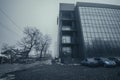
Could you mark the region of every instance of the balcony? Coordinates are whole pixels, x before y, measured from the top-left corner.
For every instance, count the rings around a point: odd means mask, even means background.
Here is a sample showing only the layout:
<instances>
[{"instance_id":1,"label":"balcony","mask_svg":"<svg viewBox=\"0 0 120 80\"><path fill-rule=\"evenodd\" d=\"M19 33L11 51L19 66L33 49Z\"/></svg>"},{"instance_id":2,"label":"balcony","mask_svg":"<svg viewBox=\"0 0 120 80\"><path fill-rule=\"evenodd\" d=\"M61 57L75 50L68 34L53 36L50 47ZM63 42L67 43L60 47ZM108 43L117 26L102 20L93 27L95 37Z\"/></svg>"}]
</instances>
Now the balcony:
<instances>
[{"instance_id":1,"label":"balcony","mask_svg":"<svg viewBox=\"0 0 120 80\"><path fill-rule=\"evenodd\" d=\"M76 31L76 29L72 29L68 30L62 29L62 32L72 32Z\"/></svg>"},{"instance_id":2,"label":"balcony","mask_svg":"<svg viewBox=\"0 0 120 80\"><path fill-rule=\"evenodd\" d=\"M75 43L62 43L62 46L67 46L65 47L70 46L74 46L78 44L74 42Z\"/></svg>"},{"instance_id":3,"label":"balcony","mask_svg":"<svg viewBox=\"0 0 120 80\"><path fill-rule=\"evenodd\" d=\"M72 35L73 33L77 33L77 30L68 30L70 31L66 30L62 30L62 34L65 35Z\"/></svg>"},{"instance_id":4,"label":"balcony","mask_svg":"<svg viewBox=\"0 0 120 80\"><path fill-rule=\"evenodd\" d=\"M66 26L62 26L62 33L65 34L63 33L68 33L69 35L69 33L77 31L78 30L74 29L76 28L70 25L64 25Z\"/></svg>"},{"instance_id":5,"label":"balcony","mask_svg":"<svg viewBox=\"0 0 120 80\"><path fill-rule=\"evenodd\" d=\"M72 18L69 18L61 17L61 20L69 20L74 21L76 19Z\"/></svg>"},{"instance_id":6,"label":"balcony","mask_svg":"<svg viewBox=\"0 0 120 80\"><path fill-rule=\"evenodd\" d=\"M62 45L65 46L70 46L78 44L74 41L73 41L71 36L63 36L62 39Z\"/></svg>"}]
</instances>

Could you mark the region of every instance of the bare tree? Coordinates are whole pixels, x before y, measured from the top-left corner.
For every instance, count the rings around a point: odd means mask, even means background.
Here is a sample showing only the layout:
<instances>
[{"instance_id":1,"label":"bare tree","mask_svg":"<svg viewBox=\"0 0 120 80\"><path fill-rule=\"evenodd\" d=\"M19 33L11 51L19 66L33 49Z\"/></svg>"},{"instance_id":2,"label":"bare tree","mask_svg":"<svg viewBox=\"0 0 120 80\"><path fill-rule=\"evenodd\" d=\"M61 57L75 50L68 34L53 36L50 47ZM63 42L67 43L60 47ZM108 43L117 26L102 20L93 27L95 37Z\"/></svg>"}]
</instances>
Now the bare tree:
<instances>
[{"instance_id":1,"label":"bare tree","mask_svg":"<svg viewBox=\"0 0 120 80\"><path fill-rule=\"evenodd\" d=\"M4 45L3 43L2 50L1 54L3 54L7 56L8 56L9 60L10 58L10 63L14 63L13 62L16 58L17 53L19 52L18 49L15 49L15 46L9 46L9 45L5 43Z\"/></svg>"},{"instance_id":2,"label":"bare tree","mask_svg":"<svg viewBox=\"0 0 120 80\"><path fill-rule=\"evenodd\" d=\"M19 43L19 44L22 49L23 56L26 58L28 58L29 54L34 47L36 46L37 43L38 45L40 38L41 40L42 34L38 29L34 28L27 27L24 29L24 33L25 35Z\"/></svg>"},{"instance_id":3,"label":"bare tree","mask_svg":"<svg viewBox=\"0 0 120 80\"><path fill-rule=\"evenodd\" d=\"M46 36L42 36L42 37L39 41L39 42L36 46L35 48L38 53L40 54L39 58L41 59L43 56L43 52L45 55L50 45L51 41L51 37L48 35L44 35Z\"/></svg>"},{"instance_id":4,"label":"bare tree","mask_svg":"<svg viewBox=\"0 0 120 80\"><path fill-rule=\"evenodd\" d=\"M39 55L40 60L43 56L43 53L46 53L49 48L51 41L51 37L48 35L43 35L38 29L34 28L26 27L24 31L24 33L25 35L19 43L19 44L21 48L22 52L21 52L23 57L26 58L28 58L29 54L31 51L32 50L34 49L36 52L36 53L40 54Z\"/></svg>"},{"instance_id":5,"label":"bare tree","mask_svg":"<svg viewBox=\"0 0 120 80\"><path fill-rule=\"evenodd\" d=\"M48 35L46 35L44 36L45 42L43 45L44 45L44 50L43 51L45 55L46 53L49 49L51 42L51 37Z\"/></svg>"}]
</instances>

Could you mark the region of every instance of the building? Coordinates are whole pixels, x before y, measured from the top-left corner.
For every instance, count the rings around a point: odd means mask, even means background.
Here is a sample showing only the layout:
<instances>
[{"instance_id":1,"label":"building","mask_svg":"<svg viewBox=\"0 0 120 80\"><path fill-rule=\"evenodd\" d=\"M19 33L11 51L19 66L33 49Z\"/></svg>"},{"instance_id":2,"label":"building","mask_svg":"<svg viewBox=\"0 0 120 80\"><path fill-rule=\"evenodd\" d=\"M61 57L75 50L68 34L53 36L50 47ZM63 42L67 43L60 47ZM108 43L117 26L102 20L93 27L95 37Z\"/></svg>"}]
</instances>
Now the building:
<instances>
[{"instance_id":1,"label":"building","mask_svg":"<svg viewBox=\"0 0 120 80\"><path fill-rule=\"evenodd\" d=\"M68 62L77 59L81 60L87 57L107 57L116 56L120 56L120 6L114 5L105 4L91 3L77 2L77 4L76 5L72 4L61 3L60 5L58 22L59 28L59 39L58 37L59 43L59 57L61 58L61 62Z\"/></svg>"}]
</instances>

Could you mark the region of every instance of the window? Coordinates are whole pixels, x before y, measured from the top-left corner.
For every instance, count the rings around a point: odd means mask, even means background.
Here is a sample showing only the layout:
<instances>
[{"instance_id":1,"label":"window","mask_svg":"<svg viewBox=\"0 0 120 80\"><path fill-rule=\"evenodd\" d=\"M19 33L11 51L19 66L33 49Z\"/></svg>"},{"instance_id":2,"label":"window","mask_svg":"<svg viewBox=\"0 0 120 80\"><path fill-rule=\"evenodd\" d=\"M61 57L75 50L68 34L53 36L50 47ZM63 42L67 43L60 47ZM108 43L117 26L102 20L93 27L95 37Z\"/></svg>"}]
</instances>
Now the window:
<instances>
[{"instance_id":1,"label":"window","mask_svg":"<svg viewBox=\"0 0 120 80\"><path fill-rule=\"evenodd\" d=\"M63 53L66 54L71 54L72 50L71 51L71 47L63 47L62 50Z\"/></svg>"},{"instance_id":2,"label":"window","mask_svg":"<svg viewBox=\"0 0 120 80\"><path fill-rule=\"evenodd\" d=\"M64 26L63 25L62 30L71 30L71 27L69 26Z\"/></svg>"},{"instance_id":3,"label":"window","mask_svg":"<svg viewBox=\"0 0 120 80\"><path fill-rule=\"evenodd\" d=\"M73 18L73 13L69 11L63 11L62 14L62 18L71 19Z\"/></svg>"},{"instance_id":4,"label":"window","mask_svg":"<svg viewBox=\"0 0 120 80\"><path fill-rule=\"evenodd\" d=\"M63 27L66 26L72 27L74 23L72 21L64 20L63 19L62 24Z\"/></svg>"},{"instance_id":5,"label":"window","mask_svg":"<svg viewBox=\"0 0 120 80\"><path fill-rule=\"evenodd\" d=\"M71 36L62 36L62 43L71 43Z\"/></svg>"}]
</instances>

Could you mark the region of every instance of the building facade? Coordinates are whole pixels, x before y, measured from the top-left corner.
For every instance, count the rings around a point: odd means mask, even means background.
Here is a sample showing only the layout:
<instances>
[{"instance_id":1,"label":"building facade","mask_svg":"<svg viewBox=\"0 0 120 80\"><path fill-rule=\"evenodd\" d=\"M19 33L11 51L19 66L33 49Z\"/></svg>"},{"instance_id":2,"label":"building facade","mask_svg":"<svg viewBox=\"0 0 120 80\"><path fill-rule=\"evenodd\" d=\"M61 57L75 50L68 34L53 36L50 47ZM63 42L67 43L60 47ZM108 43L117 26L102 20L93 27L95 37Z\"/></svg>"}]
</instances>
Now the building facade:
<instances>
[{"instance_id":1,"label":"building facade","mask_svg":"<svg viewBox=\"0 0 120 80\"><path fill-rule=\"evenodd\" d=\"M79 2L75 5L73 4L69 4L61 3L60 5L59 16L58 20L59 24L59 39L58 37L59 43L59 57L60 57L62 62L74 61L72 60L77 59L81 60L87 57L107 57L116 56L120 56L120 6L104 4L91 3L87 3Z\"/></svg>"}]
</instances>

